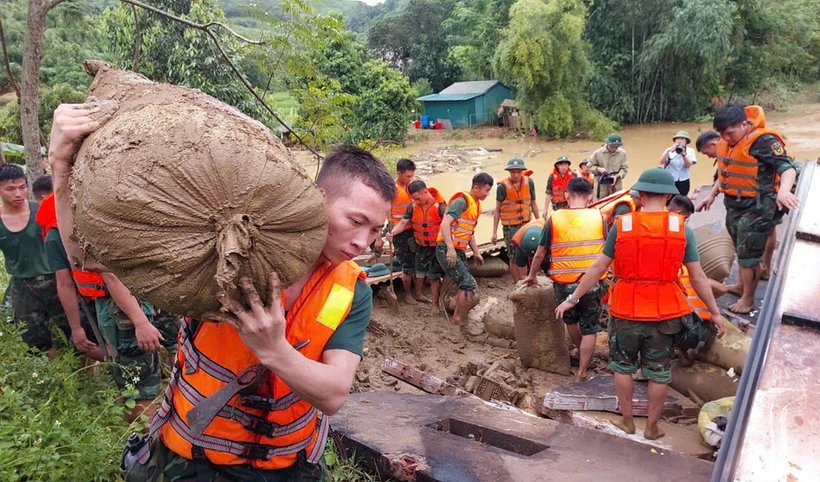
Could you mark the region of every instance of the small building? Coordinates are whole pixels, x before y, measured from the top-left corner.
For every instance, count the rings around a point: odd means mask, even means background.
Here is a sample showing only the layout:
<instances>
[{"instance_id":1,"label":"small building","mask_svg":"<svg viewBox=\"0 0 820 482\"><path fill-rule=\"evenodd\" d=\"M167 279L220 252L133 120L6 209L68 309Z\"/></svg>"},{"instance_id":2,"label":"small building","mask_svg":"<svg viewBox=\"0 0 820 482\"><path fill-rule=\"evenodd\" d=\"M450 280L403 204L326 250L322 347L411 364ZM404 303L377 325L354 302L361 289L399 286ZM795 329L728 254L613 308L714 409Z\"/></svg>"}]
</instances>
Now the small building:
<instances>
[{"instance_id":1,"label":"small building","mask_svg":"<svg viewBox=\"0 0 820 482\"><path fill-rule=\"evenodd\" d=\"M453 127L469 127L497 122L498 118L497 112L499 107L504 100L512 97L511 89L495 80L483 81L457 82L438 93L421 97L417 99L423 103L424 113L432 122L441 119L448 119Z\"/></svg>"}]
</instances>

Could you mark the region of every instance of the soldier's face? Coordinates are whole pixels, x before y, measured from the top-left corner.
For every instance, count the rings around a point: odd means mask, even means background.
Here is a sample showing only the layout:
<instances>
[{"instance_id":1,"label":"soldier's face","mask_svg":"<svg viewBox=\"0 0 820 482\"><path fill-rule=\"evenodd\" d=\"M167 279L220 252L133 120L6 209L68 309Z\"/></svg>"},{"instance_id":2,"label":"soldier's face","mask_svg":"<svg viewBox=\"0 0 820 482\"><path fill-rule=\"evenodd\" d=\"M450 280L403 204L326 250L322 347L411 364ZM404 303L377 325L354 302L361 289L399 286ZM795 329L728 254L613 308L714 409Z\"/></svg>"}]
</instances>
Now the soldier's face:
<instances>
[{"instance_id":1,"label":"soldier's face","mask_svg":"<svg viewBox=\"0 0 820 482\"><path fill-rule=\"evenodd\" d=\"M701 149L700 152L704 154L710 158L716 158L717 147L718 141L717 139L707 142Z\"/></svg>"},{"instance_id":2,"label":"soldier's face","mask_svg":"<svg viewBox=\"0 0 820 482\"><path fill-rule=\"evenodd\" d=\"M744 121L735 125L731 126L720 132L721 137L731 146L735 146L747 133L750 127L748 121Z\"/></svg>"},{"instance_id":3,"label":"soldier's face","mask_svg":"<svg viewBox=\"0 0 820 482\"><path fill-rule=\"evenodd\" d=\"M405 186L409 184L413 179L415 175L415 170L409 170L398 173L397 178L399 184Z\"/></svg>"},{"instance_id":4,"label":"soldier's face","mask_svg":"<svg viewBox=\"0 0 820 482\"><path fill-rule=\"evenodd\" d=\"M21 206L28 199L28 188L25 178L19 178L0 182L0 197L3 203L17 207Z\"/></svg>"},{"instance_id":5,"label":"soldier's face","mask_svg":"<svg viewBox=\"0 0 820 482\"><path fill-rule=\"evenodd\" d=\"M510 180L515 183L519 182L521 180L523 171L524 170L512 169L508 171L509 173Z\"/></svg>"},{"instance_id":6,"label":"soldier's face","mask_svg":"<svg viewBox=\"0 0 820 482\"><path fill-rule=\"evenodd\" d=\"M557 166L560 174L563 175L568 171L569 167L570 166L566 163L561 163Z\"/></svg>"}]
</instances>

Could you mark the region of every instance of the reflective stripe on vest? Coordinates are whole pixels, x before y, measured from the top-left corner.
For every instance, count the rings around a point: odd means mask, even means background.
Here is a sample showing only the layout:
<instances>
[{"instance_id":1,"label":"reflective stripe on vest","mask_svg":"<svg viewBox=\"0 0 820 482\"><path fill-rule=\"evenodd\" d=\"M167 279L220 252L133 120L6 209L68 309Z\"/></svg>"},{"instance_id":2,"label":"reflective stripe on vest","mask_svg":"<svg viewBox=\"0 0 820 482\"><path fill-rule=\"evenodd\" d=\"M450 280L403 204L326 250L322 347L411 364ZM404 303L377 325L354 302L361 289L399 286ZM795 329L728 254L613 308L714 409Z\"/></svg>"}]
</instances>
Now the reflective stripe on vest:
<instances>
[{"instance_id":1,"label":"reflective stripe on vest","mask_svg":"<svg viewBox=\"0 0 820 482\"><path fill-rule=\"evenodd\" d=\"M177 363L164 400L152 424L152 431L159 431L164 444L175 453L186 458L192 458L195 446L212 463L219 465L250 464L257 469L274 470L292 466L297 460L297 454L303 450L307 451L309 461L316 463L322 456L328 432L328 416L319 417L317 409L299 398L278 378L273 375L254 394L237 396L221 409L200 437L194 437L185 422L188 411L227 384L246 368L257 363L258 359L242 341L235 329L227 324L204 322L198 324L194 335L187 325L181 335ZM299 351L309 359L319 361L328 340L349 313L357 280L363 278L363 272L355 263L348 262L334 266L327 262L314 272L286 315L287 327L286 339L292 344L305 339L311 342Z\"/></svg>"},{"instance_id":2,"label":"reflective stripe on vest","mask_svg":"<svg viewBox=\"0 0 820 482\"><path fill-rule=\"evenodd\" d=\"M92 300L103 297L107 295L107 290L101 274L77 269L72 269L71 272L78 290L81 295L86 298Z\"/></svg>"},{"instance_id":3,"label":"reflective stripe on vest","mask_svg":"<svg viewBox=\"0 0 820 482\"><path fill-rule=\"evenodd\" d=\"M781 136L775 131L765 126L765 115L759 106L747 106L745 109L747 117L752 126L748 133L735 145L730 147L726 141L722 139L717 144L717 163L719 187L726 196L739 198L756 197L758 190L758 174L760 162L750 154L751 148L757 139L766 134L774 135L785 149L785 144ZM779 190L779 182L780 176L775 174L773 180L775 193Z\"/></svg>"},{"instance_id":4,"label":"reflective stripe on vest","mask_svg":"<svg viewBox=\"0 0 820 482\"><path fill-rule=\"evenodd\" d=\"M442 219L440 212L440 205L446 205L444 200L435 188L428 188L428 190L433 197L434 201L426 209L414 201L413 213L411 221L414 231L414 235L417 245L421 246L430 247L436 245Z\"/></svg>"},{"instance_id":5,"label":"reflective stripe on vest","mask_svg":"<svg viewBox=\"0 0 820 482\"><path fill-rule=\"evenodd\" d=\"M616 221L617 235L613 267L616 280L610 295L610 312L612 316L633 321L657 322L683 316L693 311L678 283L678 275L683 262L687 244L683 216L667 212L638 212L618 216Z\"/></svg>"},{"instance_id":6,"label":"reflective stripe on vest","mask_svg":"<svg viewBox=\"0 0 820 482\"><path fill-rule=\"evenodd\" d=\"M395 225L401 222L408 208L413 202L412 198L409 193L406 186L403 187L396 183L397 192L391 205L390 217L390 221ZM405 230L413 228L408 225Z\"/></svg>"},{"instance_id":7,"label":"reflective stripe on vest","mask_svg":"<svg viewBox=\"0 0 820 482\"><path fill-rule=\"evenodd\" d=\"M569 181L574 178L573 172L568 170L566 176L562 177L556 167L552 175L552 198L551 202L554 204L566 202L566 197L565 195Z\"/></svg>"},{"instance_id":8,"label":"reflective stripe on vest","mask_svg":"<svg viewBox=\"0 0 820 482\"><path fill-rule=\"evenodd\" d=\"M500 218L502 226L511 226L520 225L529 221L532 213L532 198L529 185L529 176L522 176L519 190L516 189L509 177L500 182L505 188L506 196L500 207Z\"/></svg>"},{"instance_id":9,"label":"reflective stripe on vest","mask_svg":"<svg viewBox=\"0 0 820 482\"><path fill-rule=\"evenodd\" d=\"M695 313L699 315L704 321L711 321L711 314L706 304L697 294L691 282L686 264L681 267L681 273L679 278L679 282L687 298Z\"/></svg>"},{"instance_id":10,"label":"reflective stripe on vest","mask_svg":"<svg viewBox=\"0 0 820 482\"><path fill-rule=\"evenodd\" d=\"M463 198L467 201L467 206L458 219L455 220L451 223L450 228L453 245L456 249L465 250L473 236L481 211L480 201L473 198L469 192L461 192L454 195L450 200L449 204L452 204L455 199ZM440 232L437 238L437 243L445 241Z\"/></svg>"},{"instance_id":11,"label":"reflective stripe on vest","mask_svg":"<svg viewBox=\"0 0 820 482\"><path fill-rule=\"evenodd\" d=\"M554 212L550 217L550 254L549 277L557 283L566 284L577 282L592 265L602 251L605 244L605 223L601 214L597 209L586 208L584 209L565 209ZM603 273L601 279L605 279L608 273Z\"/></svg>"}]
</instances>

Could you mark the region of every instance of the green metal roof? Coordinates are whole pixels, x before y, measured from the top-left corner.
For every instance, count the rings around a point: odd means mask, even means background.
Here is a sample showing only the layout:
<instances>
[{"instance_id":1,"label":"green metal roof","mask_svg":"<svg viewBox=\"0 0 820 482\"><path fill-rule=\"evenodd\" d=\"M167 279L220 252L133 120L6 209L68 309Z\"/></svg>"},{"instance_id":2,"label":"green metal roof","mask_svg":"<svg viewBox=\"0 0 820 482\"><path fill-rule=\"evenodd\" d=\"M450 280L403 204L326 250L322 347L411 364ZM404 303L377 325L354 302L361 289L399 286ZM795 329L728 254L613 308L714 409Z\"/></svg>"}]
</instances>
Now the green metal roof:
<instances>
[{"instance_id":1,"label":"green metal roof","mask_svg":"<svg viewBox=\"0 0 820 482\"><path fill-rule=\"evenodd\" d=\"M417 98L418 101L429 102L436 102L459 101L464 101L472 99L484 95L481 93L474 93L470 94L432 94L425 96Z\"/></svg>"}]
</instances>

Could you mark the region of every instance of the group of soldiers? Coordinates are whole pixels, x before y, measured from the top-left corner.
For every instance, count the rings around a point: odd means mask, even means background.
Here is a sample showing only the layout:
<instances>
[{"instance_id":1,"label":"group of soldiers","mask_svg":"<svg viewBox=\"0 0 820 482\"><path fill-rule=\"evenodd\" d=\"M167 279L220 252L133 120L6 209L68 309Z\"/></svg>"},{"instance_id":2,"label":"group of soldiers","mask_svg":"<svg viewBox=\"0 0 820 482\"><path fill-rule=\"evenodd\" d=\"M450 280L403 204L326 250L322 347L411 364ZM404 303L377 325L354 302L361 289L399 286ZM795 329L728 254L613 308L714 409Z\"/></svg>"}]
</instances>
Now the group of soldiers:
<instances>
[{"instance_id":1,"label":"group of soldiers","mask_svg":"<svg viewBox=\"0 0 820 482\"><path fill-rule=\"evenodd\" d=\"M696 207L691 199L683 194L669 170L659 167L644 171L630 190L621 189L629 167L619 134L614 134L573 172L569 158L559 156L547 181L544 217L539 216L532 173L521 158L510 158L505 169L510 175L498 183L491 241L497 242L497 227L501 223L513 280L537 285L537 273L543 268L552 281L557 317L563 320L580 354L578 379L587 379L604 303L609 305L609 335L610 361L623 418L615 424L628 433L635 433L632 411L633 376L639 368L649 382L649 416L644 435L648 440L664 436L658 424L671 374L671 362L676 346L685 362L691 362L690 352L705 349L725 331L716 298L730 291L741 298L729 309L746 313L754 307L754 291L761 275L761 262L769 258L776 239L775 228L787 211L799 205L791 191L798 169L786 152L781 136L767 127L761 107L728 105L716 113L713 131L704 132L697 140L697 150L716 160L715 181L709 196ZM440 311L439 290L443 273L452 278L459 289L453 321L463 322L477 286L465 262L468 245L479 265L484 263L473 235L493 181L485 172L474 176L471 191L456 193L447 205L435 189L413 179L415 167L412 161L402 159L399 163L390 236L402 268L402 279L408 294L414 270L418 268L411 303L426 301L421 289L425 279L431 279L433 312ZM702 268L694 234L686 222L696 210L708 209L722 191L727 212L726 225L736 248L740 269L739 282L729 286L707 278Z\"/></svg>"},{"instance_id":2,"label":"group of soldiers","mask_svg":"<svg viewBox=\"0 0 820 482\"><path fill-rule=\"evenodd\" d=\"M181 319L160 313L133 296L112 273L82 250L70 236L74 225L70 206L72 161L84 137L98 129L115 113L93 103L61 106L55 111L49 154L55 191L38 202L30 201L24 173L18 166L0 165L0 244L12 282L8 293L15 316L31 349L56 355L48 324L64 315L64 331L77 350L94 359L108 355L123 396L139 402L132 414L154 413L150 429L140 442L127 446L125 481L250 480L324 480L323 456L329 417L344 405L363 353L364 336L372 311L372 295L362 270L351 260L380 238L388 211L391 220L388 236L401 263L408 302L427 302L422 293L425 280L431 280L433 310L441 309L437 282L446 274L459 286L454 321L463 323L477 286L465 262L468 246L479 264L483 261L473 235L494 181L487 173L476 174L469 189L445 201L435 189L415 179L412 161L400 161L396 180L372 154L352 146L339 147L324 160L316 181L327 201L331 220L321 255L300 279L281 291L276 273L271 273L266 304L248 278L237 282L243 299L217 296L223 310L204 320ZM629 192L621 188L628 169L620 138L615 134L573 175L568 176L569 160L559 159L549 182L543 219L535 204L535 188L520 157L508 161L509 176L499 184L495 219L502 224L517 278L533 284L542 266L555 284L556 317L564 320L581 353L580 379L586 376L604 295L608 295L610 356L623 417L617 425L630 434L635 431L631 408L632 375L639 369L649 381L650 415L644 435L651 439L664 436L657 424L671 375L669 367L675 343L697 345L723 331L711 285L700 266L694 235L685 220L695 209L690 199L679 195L671 175L660 167L644 172ZM799 204L790 192L797 174L779 136L767 128L759 107L725 106L715 117L716 137L698 144L700 152L717 157L718 170L714 188L701 207L708 208L719 192L724 192L729 231L737 246L742 278L732 289L743 295L757 282L768 236L783 212ZM157 351L163 346L173 353L174 365L162 403L154 406L160 379ZM522 249L536 240L537 249ZM600 200L592 204L594 188Z\"/></svg>"}]
</instances>

